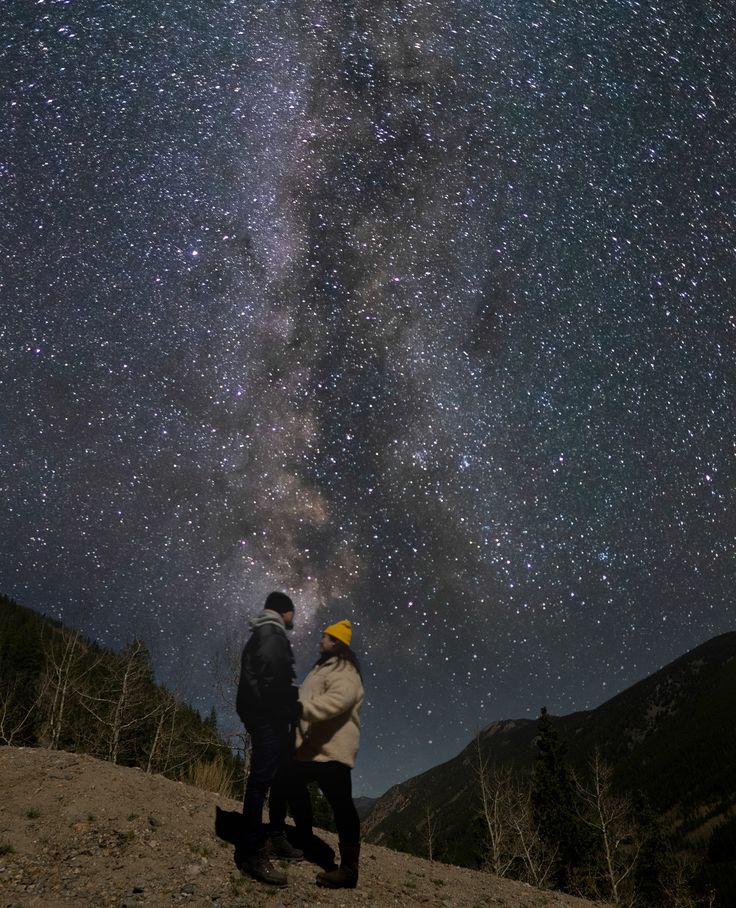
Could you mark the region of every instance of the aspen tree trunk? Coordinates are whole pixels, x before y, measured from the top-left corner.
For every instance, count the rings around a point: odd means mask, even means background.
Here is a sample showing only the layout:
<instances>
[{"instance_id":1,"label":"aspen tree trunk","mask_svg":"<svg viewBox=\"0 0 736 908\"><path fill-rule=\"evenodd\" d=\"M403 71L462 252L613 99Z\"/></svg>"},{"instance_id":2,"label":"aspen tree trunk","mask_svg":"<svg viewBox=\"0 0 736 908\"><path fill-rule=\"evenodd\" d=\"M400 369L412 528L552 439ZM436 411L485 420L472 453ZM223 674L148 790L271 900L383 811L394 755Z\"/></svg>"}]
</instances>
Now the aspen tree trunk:
<instances>
[{"instance_id":1,"label":"aspen tree trunk","mask_svg":"<svg viewBox=\"0 0 736 908\"><path fill-rule=\"evenodd\" d=\"M69 688L71 683L72 668L75 662L75 655L79 639L79 631L75 631L65 641L60 664L52 654L52 662L56 680L50 719L50 749L58 749L63 726L63 722Z\"/></svg>"}]
</instances>

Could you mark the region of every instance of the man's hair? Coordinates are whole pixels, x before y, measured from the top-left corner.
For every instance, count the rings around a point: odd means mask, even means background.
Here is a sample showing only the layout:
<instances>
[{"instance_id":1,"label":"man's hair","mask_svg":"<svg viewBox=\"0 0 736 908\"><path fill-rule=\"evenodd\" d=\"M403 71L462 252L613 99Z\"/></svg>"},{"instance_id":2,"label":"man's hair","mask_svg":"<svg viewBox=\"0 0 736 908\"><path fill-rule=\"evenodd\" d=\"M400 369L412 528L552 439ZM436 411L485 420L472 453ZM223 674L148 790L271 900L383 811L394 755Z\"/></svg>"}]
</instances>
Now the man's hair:
<instances>
[{"instance_id":1,"label":"man's hair","mask_svg":"<svg viewBox=\"0 0 736 908\"><path fill-rule=\"evenodd\" d=\"M282 614L295 610L294 605L290 597L282 592L274 591L267 596L265 604L265 608L276 612Z\"/></svg>"}]
</instances>

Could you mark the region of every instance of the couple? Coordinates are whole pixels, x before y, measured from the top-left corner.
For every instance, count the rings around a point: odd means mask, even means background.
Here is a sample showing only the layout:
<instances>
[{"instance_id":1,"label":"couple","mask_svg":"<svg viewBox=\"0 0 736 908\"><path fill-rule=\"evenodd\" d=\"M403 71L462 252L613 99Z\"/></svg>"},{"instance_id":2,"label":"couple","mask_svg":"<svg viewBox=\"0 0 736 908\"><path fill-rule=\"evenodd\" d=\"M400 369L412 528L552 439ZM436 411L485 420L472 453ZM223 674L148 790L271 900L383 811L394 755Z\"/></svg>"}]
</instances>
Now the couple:
<instances>
[{"instance_id":1,"label":"couple","mask_svg":"<svg viewBox=\"0 0 736 908\"><path fill-rule=\"evenodd\" d=\"M293 627L294 604L285 593L275 592L268 595L263 612L252 622L252 632L242 654L236 709L251 739L251 763L244 797L242 838L236 848L236 861L240 869L263 882L279 886L286 885L287 875L272 866L266 851L262 814L266 796L271 789L269 804L271 851L282 858L301 859L305 852L292 846L284 834L287 801L295 823L298 844L308 853L316 848L312 828L312 809L307 784L316 781L333 810L338 833L341 864L317 875L317 885L333 888L353 888L357 885L360 844L360 822L352 798L351 772L358 749L360 730L359 714L364 694L358 661L351 648L352 624L345 619L325 628L320 644L320 657L299 690L295 685L294 658L286 632Z\"/></svg>"}]
</instances>

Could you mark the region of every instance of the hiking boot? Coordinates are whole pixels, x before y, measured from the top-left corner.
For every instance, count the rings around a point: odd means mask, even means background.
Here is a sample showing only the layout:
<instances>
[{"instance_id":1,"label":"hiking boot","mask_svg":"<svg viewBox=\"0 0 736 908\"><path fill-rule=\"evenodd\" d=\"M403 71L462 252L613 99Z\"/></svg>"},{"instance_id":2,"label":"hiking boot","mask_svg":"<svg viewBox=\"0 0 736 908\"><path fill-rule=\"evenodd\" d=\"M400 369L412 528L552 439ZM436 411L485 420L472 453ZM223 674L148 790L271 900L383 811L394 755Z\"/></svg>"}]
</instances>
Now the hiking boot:
<instances>
[{"instance_id":1,"label":"hiking boot","mask_svg":"<svg viewBox=\"0 0 736 908\"><path fill-rule=\"evenodd\" d=\"M347 845L340 843L339 847L341 859L341 863L338 869L318 874L316 879L317 885L328 888L356 888L358 880L360 844Z\"/></svg>"},{"instance_id":2,"label":"hiking boot","mask_svg":"<svg viewBox=\"0 0 736 908\"><path fill-rule=\"evenodd\" d=\"M270 861L264 850L261 850L245 857L239 865L241 872L246 873L255 879L267 884L275 886L283 887L287 885L287 875L273 866Z\"/></svg>"},{"instance_id":3,"label":"hiking boot","mask_svg":"<svg viewBox=\"0 0 736 908\"><path fill-rule=\"evenodd\" d=\"M275 856L286 860L295 861L301 861L304 857L304 852L291 844L286 836L285 832L277 832L270 835L270 851Z\"/></svg>"}]
</instances>

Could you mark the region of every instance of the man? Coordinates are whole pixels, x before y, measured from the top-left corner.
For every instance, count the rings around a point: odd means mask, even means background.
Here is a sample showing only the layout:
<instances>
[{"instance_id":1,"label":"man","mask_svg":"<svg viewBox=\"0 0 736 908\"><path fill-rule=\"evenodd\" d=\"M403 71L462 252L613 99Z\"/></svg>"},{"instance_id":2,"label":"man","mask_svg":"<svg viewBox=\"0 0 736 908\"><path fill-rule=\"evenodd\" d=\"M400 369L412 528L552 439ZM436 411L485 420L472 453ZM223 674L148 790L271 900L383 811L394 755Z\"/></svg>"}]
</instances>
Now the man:
<instances>
[{"instance_id":1,"label":"man","mask_svg":"<svg viewBox=\"0 0 736 908\"><path fill-rule=\"evenodd\" d=\"M273 592L267 596L264 610L251 624L252 632L243 650L236 703L237 711L251 739L251 761L244 799L242 837L236 849L236 861L240 869L263 882L278 886L286 886L286 874L273 867L266 853L262 816L265 799L278 769L293 753L293 729L298 716L298 690L295 684L294 656L285 631L293 629L294 607L292 600L285 593ZM281 828L271 835L275 852L284 857L301 858L303 853L291 848Z\"/></svg>"}]
</instances>

